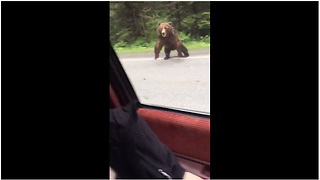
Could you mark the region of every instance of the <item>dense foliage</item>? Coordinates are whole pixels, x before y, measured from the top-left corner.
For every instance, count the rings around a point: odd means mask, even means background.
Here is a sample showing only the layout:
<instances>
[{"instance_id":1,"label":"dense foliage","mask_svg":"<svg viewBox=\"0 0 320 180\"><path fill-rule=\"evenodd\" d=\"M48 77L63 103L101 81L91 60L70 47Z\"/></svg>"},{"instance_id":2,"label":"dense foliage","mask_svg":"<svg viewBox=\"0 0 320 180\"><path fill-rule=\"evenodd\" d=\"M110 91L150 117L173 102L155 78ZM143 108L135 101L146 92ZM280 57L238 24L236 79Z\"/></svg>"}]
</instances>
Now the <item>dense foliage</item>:
<instances>
[{"instance_id":1,"label":"dense foliage","mask_svg":"<svg viewBox=\"0 0 320 180\"><path fill-rule=\"evenodd\" d=\"M157 26L159 22L172 22L174 27L179 33L179 37L183 42L194 40L210 41L210 2L185 2L175 1L159 2L155 1L147 2L110 2L110 41L117 47L125 47L130 45L143 46L147 47L154 43L157 37Z\"/></svg>"}]
</instances>

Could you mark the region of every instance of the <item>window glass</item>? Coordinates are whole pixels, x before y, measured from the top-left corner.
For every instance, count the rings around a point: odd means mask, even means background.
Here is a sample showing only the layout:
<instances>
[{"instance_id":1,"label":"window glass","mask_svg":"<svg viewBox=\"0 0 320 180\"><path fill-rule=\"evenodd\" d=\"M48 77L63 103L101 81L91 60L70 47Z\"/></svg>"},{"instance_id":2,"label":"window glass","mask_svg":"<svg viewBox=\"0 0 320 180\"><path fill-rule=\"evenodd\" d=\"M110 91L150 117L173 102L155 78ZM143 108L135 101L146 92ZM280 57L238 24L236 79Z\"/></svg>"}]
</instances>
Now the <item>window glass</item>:
<instances>
[{"instance_id":1,"label":"window glass","mask_svg":"<svg viewBox=\"0 0 320 180\"><path fill-rule=\"evenodd\" d=\"M189 111L198 111L210 114L210 71L209 67L210 63L210 2L180 2L110 2L110 40L134 88L139 99L143 104L182 109Z\"/></svg>"}]
</instances>

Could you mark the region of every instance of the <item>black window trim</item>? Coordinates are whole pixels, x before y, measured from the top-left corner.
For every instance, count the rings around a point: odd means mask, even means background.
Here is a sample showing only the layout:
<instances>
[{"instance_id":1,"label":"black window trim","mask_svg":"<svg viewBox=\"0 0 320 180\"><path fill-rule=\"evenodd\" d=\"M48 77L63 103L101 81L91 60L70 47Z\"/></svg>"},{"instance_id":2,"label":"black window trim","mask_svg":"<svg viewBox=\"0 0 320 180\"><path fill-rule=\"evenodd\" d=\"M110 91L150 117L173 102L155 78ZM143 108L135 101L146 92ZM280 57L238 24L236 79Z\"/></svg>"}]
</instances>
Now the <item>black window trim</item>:
<instances>
[{"instance_id":1,"label":"black window trim","mask_svg":"<svg viewBox=\"0 0 320 180\"><path fill-rule=\"evenodd\" d=\"M202 118L210 119L210 114L203 112L190 110L178 108L171 107L167 107L155 105L150 105L144 104L140 102L139 101L141 109L142 108L158 110L170 112L193 116L197 117Z\"/></svg>"},{"instance_id":2,"label":"black window trim","mask_svg":"<svg viewBox=\"0 0 320 180\"><path fill-rule=\"evenodd\" d=\"M119 59L110 42L110 59L109 57L110 69L109 76L113 78L110 78L110 82L116 95L117 95L119 102L121 105L125 105L129 102L134 100L138 100L139 101L137 96L129 79L123 68L122 64L120 63ZM120 95L125 95L124 97Z\"/></svg>"}]
</instances>

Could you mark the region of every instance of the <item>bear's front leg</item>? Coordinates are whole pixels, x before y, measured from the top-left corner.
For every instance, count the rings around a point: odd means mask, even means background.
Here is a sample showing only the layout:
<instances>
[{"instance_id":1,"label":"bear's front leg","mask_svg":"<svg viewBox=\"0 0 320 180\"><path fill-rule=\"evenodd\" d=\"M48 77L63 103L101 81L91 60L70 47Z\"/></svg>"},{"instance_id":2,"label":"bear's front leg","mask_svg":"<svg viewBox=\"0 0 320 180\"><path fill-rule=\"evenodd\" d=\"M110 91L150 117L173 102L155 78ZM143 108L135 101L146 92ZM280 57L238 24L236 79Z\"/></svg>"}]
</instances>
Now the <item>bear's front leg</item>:
<instances>
[{"instance_id":1,"label":"bear's front leg","mask_svg":"<svg viewBox=\"0 0 320 180\"><path fill-rule=\"evenodd\" d=\"M165 50L165 55L166 55L164 59L165 60L169 59L170 57L170 52L171 50L169 48L165 47L164 52Z\"/></svg>"},{"instance_id":2,"label":"bear's front leg","mask_svg":"<svg viewBox=\"0 0 320 180\"><path fill-rule=\"evenodd\" d=\"M156 52L155 50L155 61L158 57L159 58L160 51Z\"/></svg>"},{"instance_id":3,"label":"bear's front leg","mask_svg":"<svg viewBox=\"0 0 320 180\"><path fill-rule=\"evenodd\" d=\"M159 38L156 43L154 51L155 53L155 60L160 57L159 56L161 50L163 46L163 44Z\"/></svg>"}]
</instances>

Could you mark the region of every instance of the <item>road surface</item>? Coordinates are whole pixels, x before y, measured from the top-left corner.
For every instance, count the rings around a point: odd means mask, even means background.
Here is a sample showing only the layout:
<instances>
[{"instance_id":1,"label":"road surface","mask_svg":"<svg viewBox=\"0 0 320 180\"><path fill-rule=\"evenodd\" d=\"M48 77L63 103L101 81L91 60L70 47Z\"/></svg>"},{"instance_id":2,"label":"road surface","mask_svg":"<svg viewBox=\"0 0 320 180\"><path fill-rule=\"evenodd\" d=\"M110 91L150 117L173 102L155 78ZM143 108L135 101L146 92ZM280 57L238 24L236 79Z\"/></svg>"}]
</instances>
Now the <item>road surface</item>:
<instances>
[{"instance_id":1,"label":"road surface","mask_svg":"<svg viewBox=\"0 0 320 180\"><path fill-rule=\"evenodd\" d=\"M190 56L186 58L173 57L168 60L164 60L164 53L160 52L160 57L156 60L154 60L154 54L152 53L118 54L120 60L135 90L140 101L145 104L185 109L210 113L210 106L209 102L210 96L210 71L209 67L210 59L210 49L206 49L204 50L200 50L190 51ZM171 56L177 56L177 51L171 52Z\"/></svg>"}]
</instances>

